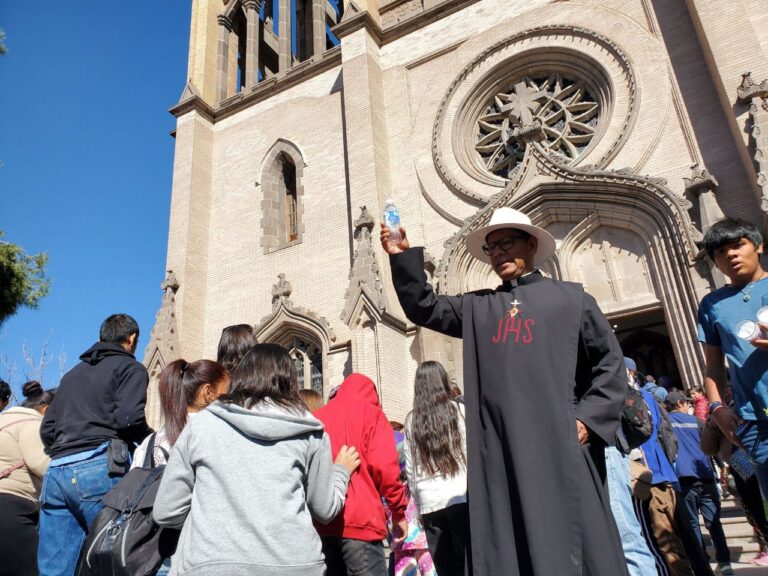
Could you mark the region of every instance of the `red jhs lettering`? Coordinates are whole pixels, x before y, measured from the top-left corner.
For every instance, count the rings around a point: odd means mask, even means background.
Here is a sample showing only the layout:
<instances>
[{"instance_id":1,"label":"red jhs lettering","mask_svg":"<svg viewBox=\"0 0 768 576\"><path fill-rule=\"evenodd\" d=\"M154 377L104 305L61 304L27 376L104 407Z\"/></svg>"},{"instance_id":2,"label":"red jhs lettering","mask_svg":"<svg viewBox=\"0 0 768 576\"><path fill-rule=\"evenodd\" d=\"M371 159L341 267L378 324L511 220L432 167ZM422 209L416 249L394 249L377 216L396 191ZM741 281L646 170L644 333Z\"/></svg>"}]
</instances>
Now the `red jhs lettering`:
<instances>
[{"instance_id":1,"label":"red jhs lettering","mask_svg":"<svg viewBox=\"0 0 768 576\"><path fill-rule=\"evenodd\" d=\"M511 316L507 316L503 339L503 342L507 343L506 342L510 334L514 332L515 338L515 343L519 342L520 336L520 332L522 323L522 319L518 316L513 317Z\"/></svg>"},{"instance_id":2,"label":"red jhs lettering","mask_svg":"<svg viewBox=\"0 0 768 576\"><path fill-rule=\"evenodd\" d=\"M535 323L534 319L530 318L525 320L524 325L525 334L523 336L523 344L528 344L533 340L532 331L532 327Z\"/></svg>"},{"instance_id":3,"label":"red jhs lettering","mask_svg":"<svg viewBox=\"0 0 768 576\"><path fill-rule=\"evenodd\" d=\"M533 338L532 328L535 324L535 320L531 318L524 320L519 316L514 317L507 315L499 320L497 329L497 333L492 339L492 343L496 344L500 343L505 343L514 336L514 342L518 343L522 340L522 344L528 344L532 342Z\"/></svg>"}]
</instances>

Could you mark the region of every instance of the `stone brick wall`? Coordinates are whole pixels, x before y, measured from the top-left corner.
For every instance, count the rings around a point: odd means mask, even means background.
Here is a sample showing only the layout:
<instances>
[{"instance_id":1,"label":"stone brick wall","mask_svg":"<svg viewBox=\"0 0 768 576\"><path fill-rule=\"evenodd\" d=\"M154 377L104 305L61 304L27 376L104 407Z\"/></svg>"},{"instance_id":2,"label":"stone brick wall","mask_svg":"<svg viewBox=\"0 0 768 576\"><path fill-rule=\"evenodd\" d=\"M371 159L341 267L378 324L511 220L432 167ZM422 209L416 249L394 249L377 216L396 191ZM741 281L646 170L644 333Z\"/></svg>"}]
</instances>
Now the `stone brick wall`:
<instances>
[{"instance_id":1,"label":"stone brick wall","mask_svg":"<svg viewBox=\"0 0 768 576\"><path fill-rule=\"evenodd\" d=\"M433 130L442 102L458 75L488 50L514 36L521 38L514 51L540 50L544 70L547 43L606 63L608 50L621 55L633 74L634 85L622 85L619 68L609 70L614 98L603 113L614 116L597 149L605 151L614 140L616 150L600 168L663 179L680 204L685 205L684 183L693 162L705 165L720 183L717 196L724 213L762 221L756 197L749 141L743 134L747 111L733 106L740 73L751 68L758 80L768 76L767 4L756 0L740 0L727 4L710 0L582 0L578 2L542 0L481 0L401 36L386 37L382 44L365 26L342 36L340 65L212 123L194 111L179 116L167 263L182 284L176 298L181 348L188 358L213 357L222 327L242 321L256 325L271 312L271 288L280 272L293 285L292 302L326 319L336 335L326 368L331 387L358 365L377 374L383 403L391 418L401 419L410 408L414 372L420 359L441 359L461 384L461 355L457 345L436 334L422 334L407 323L393 293L387 260L376 241L373 245L386 303L367 333L341 321L354 246L352 223L362 205L378 221L386 197L394 197L413 245L424 245L439 264L447 241L505 186L476 183L482 200L471 202L456 192L436 167ZM281 213L272 187L275 152L285 145L301 165L301 240L276 250L269 237L281 234L271 223ZM214 100L216 27L214 0L194 0L189 74L207 102ZM559 220L552 208L559 238L565 238L578 221L570 215ZM693 275L687 297L698 298L708 290L707 280ZM667 318L677 318L686 337L691 318L678 318L679 310L666 310ZM659 230L654 250L663 249L669 230ZM593 165L596 156L585 156L576 166ZM718 25L732 17L741 29ZM376 11L377 3L357 2L359 7ZM662 298L649 292L645 282L643 298ZM590 41L591 36L605 39L605 45ZM586 30L568 40L569 31ZM449 116L445 125L454 126L455 116ZM531 34L546 27L551 33Z\"/></svg>"}]
</instances>

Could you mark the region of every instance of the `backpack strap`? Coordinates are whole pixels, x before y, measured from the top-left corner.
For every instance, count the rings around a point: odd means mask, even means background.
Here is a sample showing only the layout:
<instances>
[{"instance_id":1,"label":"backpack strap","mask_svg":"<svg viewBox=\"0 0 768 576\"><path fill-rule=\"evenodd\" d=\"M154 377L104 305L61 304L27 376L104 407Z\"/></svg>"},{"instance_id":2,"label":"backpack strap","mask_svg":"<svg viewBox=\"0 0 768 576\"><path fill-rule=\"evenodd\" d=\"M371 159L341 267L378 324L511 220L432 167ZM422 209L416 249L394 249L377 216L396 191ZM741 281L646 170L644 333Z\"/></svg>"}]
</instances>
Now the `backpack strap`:
<instances>
[{"instance_id":1,"label":"backpack strap","mask_svg":"<svg viewBox=\"0 0 768 576\"><path fill-rule=\"evenodd\" d=\"M154 468L155 464L153 455L155 444L156 437L156 433L152 433L150 436L142 468Z\"/></svg>"},{"instance_id":2,"label":"backpack strap","mask_svg":"<svg viewBox=\"0 0 768 576\"><path fill-rule=\"evenodd\" d=\"M132 515L134 509L139 503L148 489L165 470L161 467L153 468L128 502L122 514L126 516L126 519Z\"/></svg>"},{"instance_id":3,"label":"backpack strap","mask_svg":"<svg viewBox=\"0 0 768 576\"><path fill-rule=\"evenodd\" d=\"M170 456L168 451L163 447L159 445L158 444L157 448L163 455L166 461L166 464L168 461Z\"/></svg>"}]
</instances>

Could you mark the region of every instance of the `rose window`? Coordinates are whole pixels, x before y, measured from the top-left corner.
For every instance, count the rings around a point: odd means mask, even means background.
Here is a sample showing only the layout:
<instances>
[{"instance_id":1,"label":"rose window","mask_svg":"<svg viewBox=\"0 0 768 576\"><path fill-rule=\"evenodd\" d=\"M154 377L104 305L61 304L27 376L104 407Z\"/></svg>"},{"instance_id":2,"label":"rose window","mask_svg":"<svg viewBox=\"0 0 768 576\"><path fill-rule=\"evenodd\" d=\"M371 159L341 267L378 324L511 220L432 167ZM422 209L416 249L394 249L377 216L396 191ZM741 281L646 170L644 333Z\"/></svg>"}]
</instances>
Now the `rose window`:
<instances>
[{"instance_id":1,"label":"rose window","mask_svg":"<svg viewBox=\"0 0 768 576\"><path fill-rule=\"evenodd\" d=\"M559 156L570 162L579 157L586 149L594 137L600 113L600 105L584 81L569 79L558 73L543 77L522 77L505 91L497 93L477 121L477 138L475 147L488 171L506 179L522 158L527 144L534 141L540 142L551 154Z\"/></svg>"}]
</instances>

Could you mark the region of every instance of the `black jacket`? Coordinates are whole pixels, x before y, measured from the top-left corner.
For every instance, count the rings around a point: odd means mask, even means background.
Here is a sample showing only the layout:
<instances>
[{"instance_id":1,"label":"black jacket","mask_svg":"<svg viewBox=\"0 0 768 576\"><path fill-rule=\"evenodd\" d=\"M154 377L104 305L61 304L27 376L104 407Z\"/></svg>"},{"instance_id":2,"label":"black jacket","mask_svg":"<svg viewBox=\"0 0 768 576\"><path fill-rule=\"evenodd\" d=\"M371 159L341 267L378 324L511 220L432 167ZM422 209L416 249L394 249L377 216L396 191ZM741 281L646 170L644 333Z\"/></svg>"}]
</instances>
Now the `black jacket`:
<instances>
[{"instance_id":1,"label":"black jacket","mask_svg":"<svg viewBox=\"0 0 768 576\"><path fill-rule=\"evenodd\" d=\"M54 400L46 412L41 427L41 437L48 453L54 458L92 449L111 439L120 438L127 442L131 451L135 443L139 443L152 431L147 425L144 412L148 382L147 369L120 345L98 342L80 356L81 362L63 376Z\"/></svg>"}]
</instances>

